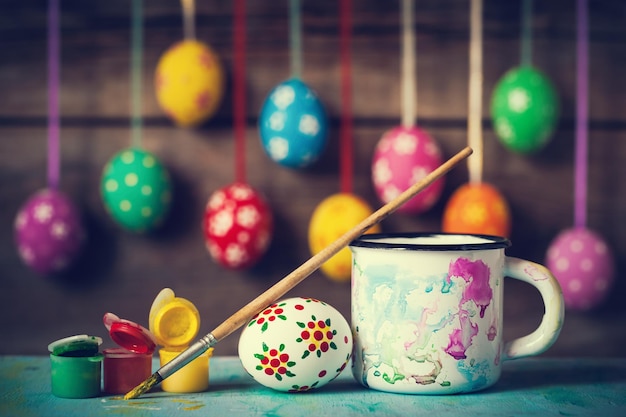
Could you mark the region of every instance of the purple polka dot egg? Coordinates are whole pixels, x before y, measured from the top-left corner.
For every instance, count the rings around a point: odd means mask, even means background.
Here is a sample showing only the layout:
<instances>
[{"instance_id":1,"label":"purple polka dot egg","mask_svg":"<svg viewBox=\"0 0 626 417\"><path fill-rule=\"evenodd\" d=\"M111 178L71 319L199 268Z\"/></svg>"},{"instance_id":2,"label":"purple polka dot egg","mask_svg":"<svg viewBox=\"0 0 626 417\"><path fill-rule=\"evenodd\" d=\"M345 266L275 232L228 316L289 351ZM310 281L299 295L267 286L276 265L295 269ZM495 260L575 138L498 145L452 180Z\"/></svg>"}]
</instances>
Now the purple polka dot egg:
<instances>
[{"instance_id":1,"label":"purple polka dot egg","mask_svg":"<svg viewBox=\"0 0 626 417\"><path fill-rule=\"evenodd\" d=\"M44 275L58 273L70 266L80 251L83 243L85 234L78 211L69 198L59 191L49 189L45 189L37 192L27 200L17 213L14 226L15 232L15 239L19 255L25 264L37 272Z\"/></svg>"},{"instance_id":2,"label":"purple polka dot egg","mask_svg":"<svg viewBox=\"0 0 626 417\"><path fill-rule=\"evenodd\" d=\"M267 307L253 318L245 325L240 337L238 347L238 354L244 368L255 381L271 389L286 392L304 392L322 387L337 377L346 367L351 356L353 344L351 329L345 318L334 308L325 302L311 298L295 297L279 301Z\"/></svg>"},{"instance_id":3,"label":"purple polka dot egg","mask_svg":"<svg viewBox=\"0 0 626 417\"><path fill-rule=\"evenodd\" d=\"M372 179L375 190L380 200L384 203L388 203L408 188L425 177L442 163L441 152L436 142L424 131L416 127L406 127L400 126L387 131L380 139L375 150L372 162ZM429 210L438 200L443 190L444 181L441 177L419 194L400 207L397 211L406 214L418 214Z\"/></svg>"},{"instance_id":4,"label":"purple polka dot egg","mask_svg":"<svg viewBox=\"0 0 626 417\"><path fill-rule=\"evenodd\" d=\"M612 252L606 243L597 233L585 228L572 228L563 231L555 238L548 249L546 264L559 282L562 288L565 304L568 309L586 311L599 306L605 299L609 292L614 280L614 262Z\"/></svg>"}]
</instances>

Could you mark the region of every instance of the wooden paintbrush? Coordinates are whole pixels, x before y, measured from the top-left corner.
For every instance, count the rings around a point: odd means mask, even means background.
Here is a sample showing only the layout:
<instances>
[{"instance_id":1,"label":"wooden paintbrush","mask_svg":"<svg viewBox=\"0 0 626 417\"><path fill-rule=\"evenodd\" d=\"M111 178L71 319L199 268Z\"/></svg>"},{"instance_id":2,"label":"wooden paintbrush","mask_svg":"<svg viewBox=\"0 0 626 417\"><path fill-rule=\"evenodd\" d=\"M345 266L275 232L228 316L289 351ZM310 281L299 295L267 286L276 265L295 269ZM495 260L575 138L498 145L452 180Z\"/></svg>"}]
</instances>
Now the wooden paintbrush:
<instances>
[{"instance_id":1,"label":"wooden paintbrush","mask_svg":"<svg viewBox=\"0 0 626 417\"><path fill-rule=\"evenodd\" d=\"M450 170L457 164L472 154L472 148L466 147L420 181L413 185L393 200L379 209L324 249L311 258L231 316L211 332L196 342L171 361L167 363L147 379L124 396L126 400L137 398L183 367L246 323L266 307L277 300L302 281L317 269L330 258L370 228L381 221L398 208Z\"/></svg>"}]
</instances>

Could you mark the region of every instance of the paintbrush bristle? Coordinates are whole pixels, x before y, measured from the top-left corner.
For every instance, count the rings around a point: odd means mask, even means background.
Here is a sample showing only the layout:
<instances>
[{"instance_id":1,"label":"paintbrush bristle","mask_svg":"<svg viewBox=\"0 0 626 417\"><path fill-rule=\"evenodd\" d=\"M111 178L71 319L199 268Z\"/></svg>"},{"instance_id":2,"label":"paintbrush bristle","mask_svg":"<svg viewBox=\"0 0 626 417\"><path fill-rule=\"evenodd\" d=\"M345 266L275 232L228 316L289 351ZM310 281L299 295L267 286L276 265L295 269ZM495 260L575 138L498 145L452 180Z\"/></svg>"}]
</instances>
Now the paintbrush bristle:
<instances>
[{"instance_id":1,"label":"paintbrush bristle","mask_svg":"<svg viewBox=\"0 0 626 417\"><path fill-rule=\"evenodd\" d=\"M159 373L154 373L147 379L129 392L124 396L124 400L128 400L137 398L154 387L160 383L163 379Z\"/></svg>"}]
</instances>

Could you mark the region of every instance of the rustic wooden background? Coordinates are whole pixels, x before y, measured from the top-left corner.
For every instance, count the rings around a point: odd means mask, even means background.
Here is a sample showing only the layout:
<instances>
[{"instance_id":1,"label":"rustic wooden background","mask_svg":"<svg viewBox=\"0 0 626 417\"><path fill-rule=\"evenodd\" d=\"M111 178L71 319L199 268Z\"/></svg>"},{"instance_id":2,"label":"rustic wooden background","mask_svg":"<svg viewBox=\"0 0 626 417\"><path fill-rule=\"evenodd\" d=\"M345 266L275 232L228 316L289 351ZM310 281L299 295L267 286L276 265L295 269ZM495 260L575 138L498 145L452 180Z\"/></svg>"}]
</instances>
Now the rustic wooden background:
<instances>
[{"instance_id":1,"label":"rustic wooden background","mask_svg":"<svg viewBox=\"0 0 626 417\"><path fill-rule=\"evenodd\" d=\"M151 236L136 236L119 229L104 211L98 191L101 170L114 153L130 144L129 0L62 0L62 189L81 207L89 233L89 243L78 265L61 279L39 277L20 263L13 240L13 221L22 202L46 184L47 87L46 56L46 1L4 0L0 5L0 347L0 354L45 354L48 342L82 332L101 336L111 345L100 318L107 310L146 325L151 301L161 288L168 286L200 307L203 334L308 258L307 229L312 211L323 198L338 191L339 62L338 3L332 0L302 1L304 80L317 90L332 119L331 142L321 161L310 170L294 171L277 166L264 155L258 138L256 120L262 101L272 87L289 76L287 1L248 1L247 162L249 183L264 193L272 205L277 229L268 255L255 269L238 273L216 266L205 250L200 224L205 203L212 192L234 180L233 142L230 89L215 118L196 129L177 129L158 108L153 89L153 72L160 54L183 36L180 3L175 0L145 1L145 41L143 83L144 147L158 155L174 176L175 196L172 215L163 229ZM623 356L626 285L621 277L626 271L626 111L626 4L620 0L591 0L590 58L589 227L601 233L615 251L617 264L616 284L610 298L599 310L589 313L568 312L561 337L547 355L580 356ZM575 87L575 1L536 1L533 19L534 63L550 77L558 91L562 110L558 129L548 147L534 156L519 156L504 149L493 135L487 104L484 110L485 180L497 186L510 202L514 221L510 254L543 263L549 242L559 231L573 225L572 200ZM378 206L370 181L371 154L383 131L400 123L399 8L398 1L354 0L353 54L355 193ZM418 123L433 135L448 158L466 144L469 2L458 0L419 0L416 4ZM520 62L520 2L488 0L484 5L484 95L486 104L497 79ZM232 55L232 5L224 0L197 1L197 37L215 48L231 75ZM510 279L505 290L505 336L509 338L531 332L544 312L536 290ZM438 231L443 207L453 190L468 180L464 166L449 174L440 204L423 216L394 215L383 222L385 231ZM337 284L317 272L289 294L324 299L349 317L349 284ZM237 333L219 344L216 354L236 354Z\"/></svg>"}]
</instances>

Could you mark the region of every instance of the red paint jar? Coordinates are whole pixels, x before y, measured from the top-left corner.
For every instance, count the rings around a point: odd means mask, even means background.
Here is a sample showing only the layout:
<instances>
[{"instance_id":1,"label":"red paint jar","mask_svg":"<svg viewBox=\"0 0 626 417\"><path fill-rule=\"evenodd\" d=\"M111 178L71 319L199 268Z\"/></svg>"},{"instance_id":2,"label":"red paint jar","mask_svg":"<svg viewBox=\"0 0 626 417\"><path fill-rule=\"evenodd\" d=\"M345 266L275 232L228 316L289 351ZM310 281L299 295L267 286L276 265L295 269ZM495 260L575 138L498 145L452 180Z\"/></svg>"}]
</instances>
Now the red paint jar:
<instances>
[{"instance_id":1,"label":"red paint jar","mask_svg":"<svg viewBox=\"0 0 626 417\"><path fill-rule=\"evenodd\" d=\"M152 368L152 352L144 354L134 353L122 348L113 348L103 350L104 357L103 366L103 392L110 394L124 394L130 391L149 377L150 377Z\"/></svg>"},{"instance_id":2,"label":"red paint jar","mask_svg":"<svg viewBox=\"0 0 626 417\"><path fill-rule=\"evenodd\" d=\"M103 392L110 394L125 394L150 377L152 368L152 357L156 346L154 337L148 330L134 322L122 319L108 312L103 318L104 324L113 340L122 348L104 349L103 372Z\"/></svg>"}]
</instances>

